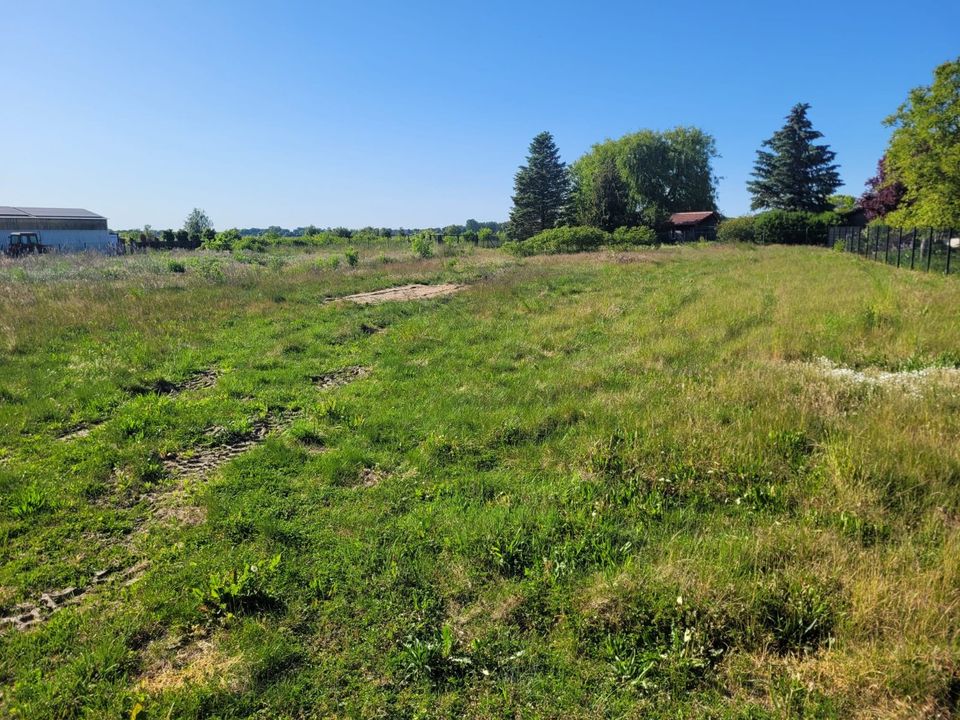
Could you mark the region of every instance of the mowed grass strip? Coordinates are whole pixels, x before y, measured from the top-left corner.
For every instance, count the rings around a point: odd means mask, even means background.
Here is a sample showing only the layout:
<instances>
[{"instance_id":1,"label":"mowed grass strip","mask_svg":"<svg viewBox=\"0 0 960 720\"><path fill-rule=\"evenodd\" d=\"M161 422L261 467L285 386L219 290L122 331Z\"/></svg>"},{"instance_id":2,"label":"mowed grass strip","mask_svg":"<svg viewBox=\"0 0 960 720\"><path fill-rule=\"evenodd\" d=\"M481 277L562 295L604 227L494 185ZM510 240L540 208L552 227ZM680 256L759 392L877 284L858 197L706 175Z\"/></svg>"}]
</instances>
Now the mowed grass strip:
<instances>
[{"instance_id":1,"label":"mowed grass strip","mask_svg":"<svg viewBox=\"0 0 960 720\"><path fill-rule=\"evenodd\" d=\"M0 635L0 709L24 717L505 717L945 717L957 710L960 573L960 397L954 384L932 380L915 390L851 383L814 371L821 356L842 367L894 372L958 365L960 285L949 279L902 272L820 249L705 246L513 260L492 251L419 262L365 257L356 270L320 269L308 255L274 269L168 276L147 284L135 273L100 284L74 278L8 283L1 290L19 311L6 316L2 406L0 603L5 613L53 588L89 586L98 572L150 563L134 583L103 583L29 630ZM222 446L280 415L296 418L203 478L166 473L163 459ZM465 283L468 289L441 299L364 306L323 302L325 298L422 281ZM212 371L217 381L173 394L155 390ZM91 432L64 442L57 437L80 424ZM316 382L350 373L351 383Z\"/></svg>"}]
</instances>

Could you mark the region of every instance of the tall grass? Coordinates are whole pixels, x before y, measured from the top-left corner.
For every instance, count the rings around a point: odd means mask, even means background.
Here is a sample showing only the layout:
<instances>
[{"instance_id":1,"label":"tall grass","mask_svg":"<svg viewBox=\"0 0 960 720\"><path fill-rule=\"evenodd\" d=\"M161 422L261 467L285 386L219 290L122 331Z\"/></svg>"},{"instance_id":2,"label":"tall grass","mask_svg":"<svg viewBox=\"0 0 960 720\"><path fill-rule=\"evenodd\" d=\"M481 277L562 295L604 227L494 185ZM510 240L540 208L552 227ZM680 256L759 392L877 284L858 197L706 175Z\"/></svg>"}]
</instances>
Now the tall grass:
<instances>
[{"instance_id":1,"label":"tall grass","mask_svg":"<svg viewBox=\"0 0 960 720\"><path fill-rule=\"evenodd\" d=\"M312 254L285 260L281 267L221 264L222 275L127 269L129 276L97 282L70 277L4 281L4 374L0 381L0 539L0 601L6 613L52 588L88 584L95 571L151 562L143 578L128 587L106 583L34 630L0 635L0 709L28 717L130 716L151 717L339 716L498 717L946 717L957 711L960 551L960 395L949 374L917 390L851 384L817 371L817 357L851 368L893 371L957 364L959 286L954 280L903 272L820 249L704 246L515 260L495 252L387 263L361 249L358 265L319 268ZM264 417L297 410L301 418L202 480L172 477L162 462L241 436ZM330 297L407 282L467 281L468 290L438 301L361 306L326 301ZM216 386L173 395L158 391L208 368L220 371ZM357 365L371 370L351 384L321 391L309 379ZM80 425L90 434L62 441L56 437Z\"/></svg>"}]
</instances>

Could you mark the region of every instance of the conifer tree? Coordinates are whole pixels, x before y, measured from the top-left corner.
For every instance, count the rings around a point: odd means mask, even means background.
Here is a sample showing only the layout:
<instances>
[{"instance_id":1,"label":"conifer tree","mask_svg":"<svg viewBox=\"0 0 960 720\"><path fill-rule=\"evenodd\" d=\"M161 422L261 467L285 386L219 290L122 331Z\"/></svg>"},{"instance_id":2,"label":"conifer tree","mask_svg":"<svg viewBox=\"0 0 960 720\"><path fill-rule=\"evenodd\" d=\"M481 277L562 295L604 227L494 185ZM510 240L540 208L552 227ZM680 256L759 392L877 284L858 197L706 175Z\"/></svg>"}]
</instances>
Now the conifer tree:
<instances>
[{"instance_id":1,"label":"conifer tree","mask_svg":"<svg viewBox=\"0 0 960 720\"><path fill-rule=\"evenodd\" d=\"M752 209L777 209L795 211L823 212L831 208L829 197L841 184L834 159L836 154L826 144L818 145L814 143L823 134L814 129L806 114L810 104L802 103L793 107L783 128L763 143L764 149L758 151L752 180L747 185L753 197L751 205Z\"/></svg>"},{"instance_id":2,"label":"conifer tree","mask_svg":"<svg viewBox=\"0 0 960 720\"><path fill-rule=\"evenodd\" d=\"M515 188L513 198L513 207L510 214L510 235L517 240L524 240L543 230L556 226L563 215L569 196L569 176L566 164L562 162L552 136L549 132L542 132L535 137L530 145L526 165L520 167L515 176Z\"/></svg>"}]
</instances>

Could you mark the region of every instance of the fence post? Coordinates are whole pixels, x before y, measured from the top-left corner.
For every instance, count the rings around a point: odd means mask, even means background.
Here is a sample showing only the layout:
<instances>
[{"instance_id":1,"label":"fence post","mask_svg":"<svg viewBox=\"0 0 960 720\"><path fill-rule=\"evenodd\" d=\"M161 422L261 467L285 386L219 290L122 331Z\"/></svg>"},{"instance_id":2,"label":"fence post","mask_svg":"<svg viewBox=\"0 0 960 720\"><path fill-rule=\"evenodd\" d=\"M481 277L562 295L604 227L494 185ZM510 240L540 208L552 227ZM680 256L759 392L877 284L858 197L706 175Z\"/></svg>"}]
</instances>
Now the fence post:
<instances>
[{"instance_id":1,"label":"fence post","mask_svg":"<svg viewBox=\"0 0 960 720\"><path fill-rule=\"evenodd\" d=\"M874 245L874 251L873 258L875 262L878 258L879 240L879 228L876 228L875 232ZM869 228L868 231L869 234Z\"/></svg>"},{"instance_id":2,"label":"fence post","mask_svg":"<svg viewBox=\"0 0 960 720\"><path fill-rule=\"evenodd\" d=\"M925 271L929 272L931 265L932 255L933 251L934 231L932 227L931 227L928 234L928 247L926 268Z\"/></svg>"},{"instance_id":3,"label":"fence post","mask_svg":"<svg viewBox=\"0 0 960 720\"><path fill-rule=\"evenodd\" d=\"M889 264L890 229L888 225L886 228L885 258L885 264Z\"/></svg>"},{"instance_id":4,"label":"fence post","mask_svg":"<svg viewBox=\"0 0 960 720\"><path fill-rule=\"evenodd\" d=\"M947 250L945 272L945 276L950 274L951 259L952 251L952 241L953 231L952 229L948 232L947 243Z\"/></svg>"},{"instance_id":5,"label":"fence post","mask_svg":"<svg viewBox=\"0 0 960 720\"><path fill-rule=\"evenodd\" d=\"M856 251L859 257L861 246L861 229L858 227L856 230Z\"/></svg>"},{"instance_id":6,"label":"fence post","mask_svg":"<svg viewBox=\"0 0 960 720\"><path fill-rule=\"evenodd\" d=\"M897 249L897 268L899 268L901 263L901 256L902 234L902 227L898 228Z\"/></svg>"},{"instance_id":7,"label":"fence post","mask_svg":"<svg viewBox=\"0 0 960 720\"><path fill-rule=\"evenodd\" d=\"M910 269L913 270L914 269L916 248L916 239L917 231L915 227L912 231L911 236L912 247L911 248L911 258Z\"/></svg>"}]
</instances>

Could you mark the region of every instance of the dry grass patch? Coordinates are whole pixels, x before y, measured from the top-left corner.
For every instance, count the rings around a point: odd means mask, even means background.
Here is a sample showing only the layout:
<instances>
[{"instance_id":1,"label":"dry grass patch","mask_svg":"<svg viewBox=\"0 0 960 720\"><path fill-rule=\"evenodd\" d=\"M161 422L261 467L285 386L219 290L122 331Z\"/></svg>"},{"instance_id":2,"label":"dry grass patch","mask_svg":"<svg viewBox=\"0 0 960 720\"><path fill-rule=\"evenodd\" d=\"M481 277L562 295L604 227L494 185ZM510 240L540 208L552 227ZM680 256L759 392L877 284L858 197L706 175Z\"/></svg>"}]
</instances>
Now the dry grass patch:
<instances>
[{"instance_id":1,"label":"dry grass patch","mask_svg":"<svg viewBox=\"0 0 960 720\"><path fill-rule=\"evenodd\" d=\"M216 638L201 638L192 639L180 638L175 639L165 638L150 644L145 653L145 667L137 683L137 689L153 694L175 691L190 685L205 685L212 684L225 690L238 691L243 687L243 655L228 655L219 647Z\"/></svg>"}]
</instances>

